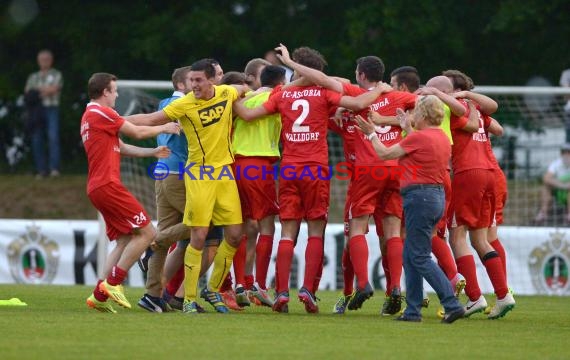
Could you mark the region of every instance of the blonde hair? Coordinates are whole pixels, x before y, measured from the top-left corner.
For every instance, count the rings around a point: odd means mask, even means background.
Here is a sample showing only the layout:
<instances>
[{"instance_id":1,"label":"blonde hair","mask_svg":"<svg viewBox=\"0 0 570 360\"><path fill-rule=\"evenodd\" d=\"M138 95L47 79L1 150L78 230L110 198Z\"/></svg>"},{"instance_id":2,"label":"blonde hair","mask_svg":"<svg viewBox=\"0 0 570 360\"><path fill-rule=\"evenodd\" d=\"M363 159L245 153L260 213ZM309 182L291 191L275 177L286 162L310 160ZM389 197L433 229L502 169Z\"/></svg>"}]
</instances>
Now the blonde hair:
<instances>
[{"instance_id":1,"label":"blonde hair","mask_svg":"<svg viewBox=\"0 0 570 360\"><path fill-rule=\"evenodd\" d=\"M435 95L419 96L415 106L415 111L424 118L429 125L439 126L442 123L444 115L444 110L442 101Z\"/></svg>"}]
</instances>

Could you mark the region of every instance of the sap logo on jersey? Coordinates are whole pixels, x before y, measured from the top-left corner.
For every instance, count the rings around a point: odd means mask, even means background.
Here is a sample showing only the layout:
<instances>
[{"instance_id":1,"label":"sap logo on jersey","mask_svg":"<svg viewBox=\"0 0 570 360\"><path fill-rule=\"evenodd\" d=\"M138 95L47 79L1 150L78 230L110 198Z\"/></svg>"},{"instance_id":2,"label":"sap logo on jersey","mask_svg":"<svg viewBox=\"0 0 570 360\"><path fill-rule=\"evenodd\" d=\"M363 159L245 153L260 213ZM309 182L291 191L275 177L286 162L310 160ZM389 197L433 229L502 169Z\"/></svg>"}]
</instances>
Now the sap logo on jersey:
<instances>
[{"instance_id":1,"label":"sap logo on jersey","mask_svg":"<svg viewBox=\"0 0 570 360\"><path fill-rule=\"evenodd\" d=\"M216 123L220 120L223 113L226 107L227 99L223 101L206 108L199 110L198 113L203 126L206 127L212 125Z\"/></svg>"}]
</instances>

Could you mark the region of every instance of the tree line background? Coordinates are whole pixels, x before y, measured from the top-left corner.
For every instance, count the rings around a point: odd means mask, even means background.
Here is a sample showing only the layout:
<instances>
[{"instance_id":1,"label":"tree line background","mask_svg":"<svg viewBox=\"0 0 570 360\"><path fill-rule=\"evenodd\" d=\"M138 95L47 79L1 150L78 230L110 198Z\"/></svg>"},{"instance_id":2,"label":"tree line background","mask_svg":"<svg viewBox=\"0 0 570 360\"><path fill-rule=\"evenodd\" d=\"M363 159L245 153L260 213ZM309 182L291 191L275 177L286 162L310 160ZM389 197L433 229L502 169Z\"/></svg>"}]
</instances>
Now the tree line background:
<instances>
[{"instance_id":1,"label":"tree line background","mask_svg":"<svg viewBox=\"0 0 570 360\"><path fill-rule=\"evenodd\" d=\"M120 79L169 80L174 68L189 64L202 57L213 57L220 61L225 71L242 70L249 59L259 57L282 41L291 49L305 45L318 49L329 62L326 72L353 79L356 58L366 55L378 55L385 63L388 82L390 70L403 65L412 65L418 68L424 81L445 69L454 68L468 73L479 85L523 85L532 76L541 75L557 86L561 71L570 65L570 1L512 0L497 1L489 0L426 0L422 1L400 0L371 1L283 0L278 2L254 0L183 1L49 0L3 0L0 4L0 105L5 110L0 112L0 139L4 143L19 126L17 98L21 95L28 74L37 70L36 57L38 50L49 47L55 54L55 67L63 72L64 80L61 113L64 170L84 170L84 157L80 142L78 124L86 99L86 83L92 72L114 72Z\"/></svg>"}]
</instances>

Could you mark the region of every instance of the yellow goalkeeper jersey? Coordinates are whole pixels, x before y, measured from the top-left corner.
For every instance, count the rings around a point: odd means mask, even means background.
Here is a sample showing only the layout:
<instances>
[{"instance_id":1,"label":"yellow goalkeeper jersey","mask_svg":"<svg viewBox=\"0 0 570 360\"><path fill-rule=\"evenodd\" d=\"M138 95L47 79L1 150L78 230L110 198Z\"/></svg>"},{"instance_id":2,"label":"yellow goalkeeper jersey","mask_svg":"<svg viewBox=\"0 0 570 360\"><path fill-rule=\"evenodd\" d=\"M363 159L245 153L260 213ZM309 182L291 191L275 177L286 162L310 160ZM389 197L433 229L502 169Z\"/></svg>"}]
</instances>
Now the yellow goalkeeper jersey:
<instances>
[{"instance_id":1,"label":"yellow goalkeeper jersey","mask_svg":"<svg viewBox=\"0 0 570 360\"><path fill-rule=\"evenodd\" d=\"M208 100L195 99L193 92L172 102L162 110L172 121L179 120L188 141L188 163L194 163L199 166L204 166L208 165L217 168L234 162L231 146L232 108L233 103L238 97L238 90L230 85L215 86L215 96Z\"/></svg>"}]
</instances>

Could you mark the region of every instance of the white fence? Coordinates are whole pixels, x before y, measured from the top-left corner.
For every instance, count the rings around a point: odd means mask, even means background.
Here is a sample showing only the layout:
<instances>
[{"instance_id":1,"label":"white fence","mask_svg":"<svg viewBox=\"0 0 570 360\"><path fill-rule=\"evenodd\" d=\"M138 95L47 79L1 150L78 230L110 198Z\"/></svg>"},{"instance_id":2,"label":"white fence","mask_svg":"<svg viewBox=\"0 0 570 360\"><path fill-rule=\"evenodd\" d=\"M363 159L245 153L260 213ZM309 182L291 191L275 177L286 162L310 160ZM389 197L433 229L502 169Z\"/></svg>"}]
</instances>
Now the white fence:
<instances>
[{"instance_id":1,"label":"white fence","mask_svg":"<svg viewBox=\"0 0 570 360\"><path fill-rule=\"evenodd\" d=\"M80 284L94 285L97 279L97 240L100 228L97 221L21 220L0 219L0 283L55 284L67 285ZM509 284L517 294L527 294L570 295L570 287L568 281L568 270L570 263L570 229L519 227L502 227L499 232L501 239L508 255L508 272ZM342 275L340 263L344 242L343 237L343 224L329 224L327 228L325 239L325 262L320 289L339 289L342 285ZM376 289L383 289L385 285L379 249L374 227L371 225L368 243L370 249L369 266L370 278ZM297 288L302 285L304 266L304 253L307 238L306 227L303 226L299 236L299 242L296 247L291 278L291 288ZM128 281L131 286L143 286L143 275L135 264L129 273ZM484 293L492 293L492 288L484 269L477 259L480 284ZM268 279L274 279L275 259L280 229L280 225L276 223L276 233Z\"/></svg>"}]
</instances>

